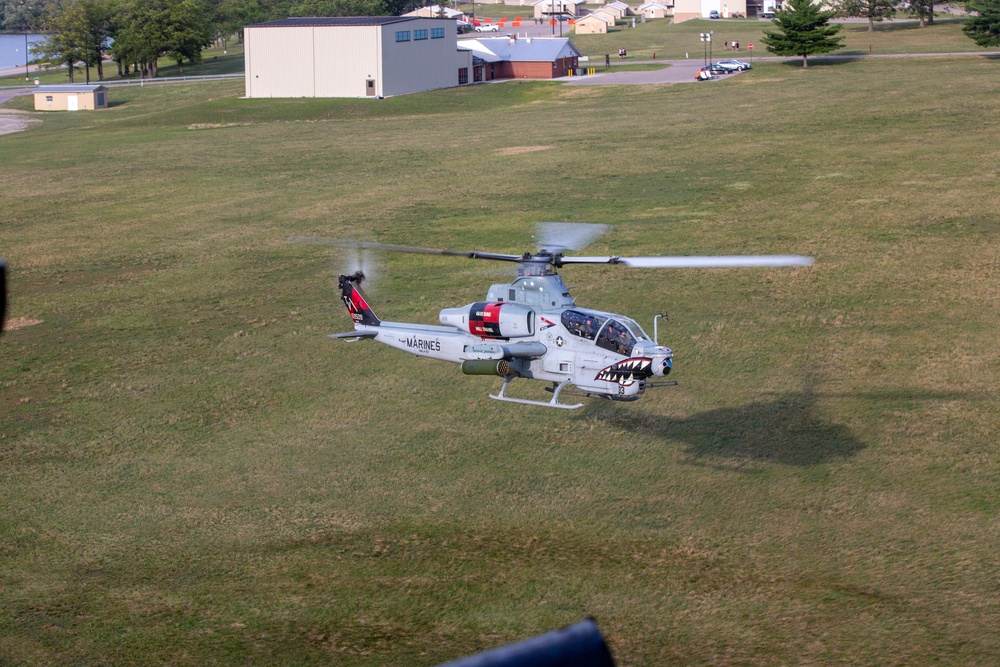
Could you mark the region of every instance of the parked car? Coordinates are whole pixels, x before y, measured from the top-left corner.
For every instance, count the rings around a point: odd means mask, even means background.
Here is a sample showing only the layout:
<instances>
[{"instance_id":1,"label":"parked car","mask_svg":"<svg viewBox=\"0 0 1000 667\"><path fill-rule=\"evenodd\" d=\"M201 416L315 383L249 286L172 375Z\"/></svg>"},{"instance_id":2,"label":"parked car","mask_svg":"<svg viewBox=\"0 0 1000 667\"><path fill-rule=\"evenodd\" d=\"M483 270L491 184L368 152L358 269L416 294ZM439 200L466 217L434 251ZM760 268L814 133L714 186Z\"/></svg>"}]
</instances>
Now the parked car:
<instances>
[{"instance_id":1,"label":"parked car","mask_svg":"<svg viewBox=\"0 0 1000 667\"><path fill-rule=\"evenodd\" d=\"M720 19L721 17L719 11L715 10L711 10L709 14L709 18L712 19Z\"/></svg>"},{"instance_id":2,"label":"parked car","mask_svg":"<svg viewBox=\"0 0 1000 667\"><path fill-rule=\"evenodd\" d=\"M736 70L730 70L720 67L716 64L709 64L708 66L701 68L701 72L707 72L712 75L722 75L731 73Z\"/></svg>"},{"instance_id":3,"label":"parked car","mask_svg":"<svg viewBox=\"0 0 1000 667\"><path fill-rule=\"evenodd\" d=\"M773 19L775 16L775 12L772 10L766 10L759 14L760 18L767 19Z\"/></svg>"},{"instance_id":4,"label":"parked car","mask_svg":"<svg viewBox=\"0 0 1000 667\"><path fill-rule=\"evenodd\" d=\"M735 71L741 71L751 69L751 64L749 63L733 59L723 59L714 64L715 66L730 72Z\"/></svg>"},{"instance_id":5,"label":"parked car","mask_svg":"<svg viewBox=\"0 0 1000 667\"><path fill-rule=\"evenodd\" d=\"M500 28L496 25L492 24L481 24L475 28L475 32L498 32Z\"/></svg>"}]
</instances>

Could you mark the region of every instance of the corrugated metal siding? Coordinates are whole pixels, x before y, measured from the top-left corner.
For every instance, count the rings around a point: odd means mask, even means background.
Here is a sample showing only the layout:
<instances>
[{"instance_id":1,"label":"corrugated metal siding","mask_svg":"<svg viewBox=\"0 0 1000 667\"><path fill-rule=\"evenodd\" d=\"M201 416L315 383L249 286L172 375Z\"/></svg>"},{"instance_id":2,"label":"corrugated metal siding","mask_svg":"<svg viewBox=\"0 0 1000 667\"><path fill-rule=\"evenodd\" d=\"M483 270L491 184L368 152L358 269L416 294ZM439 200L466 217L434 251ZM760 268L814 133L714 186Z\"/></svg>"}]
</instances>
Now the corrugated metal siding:
<instances>
[{"instance_id":1,"label":"corrugated metal siding","mask_svg":"<svg viewBox=\"0 0 1000 667\"><path fill-rule=\"evenodd\" d=\"M382 54L384 78L383 87L384 95L394 95L419 92L458 85L458 68L468 67L469 80L472 80L472 54L457 51L457 32L455 21L435 19L422 19L402 26L394 25L382 27ZM429 35L433 28L445 28L444 38L414 41L412 37L415 30L427 30ZM411 32L411 41L396 43L395 38L396 31L405 29Z\"/></svg>"},{"instance_id":2,"label":"corrugated metal siding","mask_svg":"<svg viewBox=\"0 0 1000 667\"><path fill-rule=\"evenodd\" d=\"M314 47L313 28L273 28L247 28L245 32L246 83L247 97L316 97L314 77Z\"/></svg>"},{"instance_id":3,"label":"corrugated metal siding","mask_svg":"<svg viewBox=\"0 0 1000 667\"><path fill-rule=\"evenodd\" d=\"M315 27L315 96L320 97L366 97L366 79L373 78L376 82L376 94L382 94L379 90L381 76L378 55L378 42L379 28L375 26L353 27Z\"/></svg>"},{"instance_id":4,"label":"corrugated metal siding","mask_svg":"<svg viewBox=\"0 0 1000 667\"><path fill-rule=\"evenodd\" d=\"M468 68L470 81L472 77L472 53L458 51L456 27L454 20L417 19L380 26L245 27L245 84L247 97L366 97L366 80L374 78L376 95L387 96L418 92L458 85L458 68ZM395 42L396 31L410 32L410 41ZM428 40L413 40L415 30L428 30ZM434 28L444 29L444 38L431 39L430 34Z\"/></svg>"}]
</instances>

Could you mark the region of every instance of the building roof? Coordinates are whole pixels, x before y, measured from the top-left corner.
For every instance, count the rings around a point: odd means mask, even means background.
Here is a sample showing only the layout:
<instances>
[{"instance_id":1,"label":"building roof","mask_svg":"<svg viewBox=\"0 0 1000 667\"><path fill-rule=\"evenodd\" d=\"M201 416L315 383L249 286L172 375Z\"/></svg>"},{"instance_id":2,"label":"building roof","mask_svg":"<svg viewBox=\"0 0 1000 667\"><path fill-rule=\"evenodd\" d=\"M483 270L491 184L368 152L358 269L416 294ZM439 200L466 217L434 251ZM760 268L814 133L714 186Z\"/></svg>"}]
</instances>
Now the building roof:
<instances>
[{"instance_id":1,"label":"building roof","mask_svg":"<svg viewBox=\"0 0 1000 667\"><path fill-rule=\"evenodd\" d=\"M568 38L541 38L511 39L507 37L479 37L479 38L463 40L458 43L460 49L464 47L472 50L474 55L488 62L510 61L515 62L554 62L559 59L583 55Z\"/></svg>"},{"instance_id":2,"label":"building roof","mask_svg":"<svg viewBox=\"0 0 1000 667\"><path fill-rule=\"evenodd\" d=\"M552 4L567 5L578 5L585 4L588 0L537 0L530 4L534 5L548 5Z\"/></svg>"},{"instance_id":3,"label":"building roof","mask_svg":"<svg viewBox=\"0 0 1000 667\"><path fill-rule=\"evenodd\" d=\"M588 19L599 20L607 24L612 24L617 18L605 12L592 12L577 19L576 22L579 23Z\"/></svg>"},{"instance_id":4,"label":"building roof","mask_svg":"<svg viewBox=\"0 0 1000 667\"><path fill-rule=\"evenodd\" d=\"M100 84L59 84L57 85L40 85L35 87L35 92L96 92L100 90L106 90L106 87Z\"/></svg>"},{"instance_id":5,"label":"building roof","mask_svg":"<svg viewBox=\"0 0 1000 667\"><path fill-rule=\"evenodd\" d=\"M435 4L419 8L412 11L402 14L402 16L421 16L420 12L428 10L433 14L440 14L443 10L444 18L452 19L463 16L463 12L450 8ZM440 18L437 16L431 16L434 18Z\"/></svg>"},{"instance_id":6,"label":"building roof","mask_svg":"<svg viewBox=\"0 0 1000 667\"><path fill-rule=\"evenodd\" d=\"M614 7L626 11L631 8L625 3L619 0L615 0L617 1L611 2L606 4L606 6Z\"/></svg>"},{"instance_id":7,"label":"building roof","mask_svg":"<svg viewBox=\"0 0 1000 667\"><path fill-rule=\"evenodd\" d=\"M642 10L648 8L658 8L666 10L670 10L670 7L663 4L655 1L651 1L637 7L636 10Z\"/></svg>"},{"instance_id":8,"label":"building roof","mask_svg":"<svg viewBox=\"0 0 1000 667\"><path fill-rule=\"evenodd\" d=\"M296 17L260 23L248 26L253 28L272 27L345 27L378 26L417 20L454 20L450 19L429 19L425 17L401 16L354 16L352 17Z\"/></svg>"}]
</instances>

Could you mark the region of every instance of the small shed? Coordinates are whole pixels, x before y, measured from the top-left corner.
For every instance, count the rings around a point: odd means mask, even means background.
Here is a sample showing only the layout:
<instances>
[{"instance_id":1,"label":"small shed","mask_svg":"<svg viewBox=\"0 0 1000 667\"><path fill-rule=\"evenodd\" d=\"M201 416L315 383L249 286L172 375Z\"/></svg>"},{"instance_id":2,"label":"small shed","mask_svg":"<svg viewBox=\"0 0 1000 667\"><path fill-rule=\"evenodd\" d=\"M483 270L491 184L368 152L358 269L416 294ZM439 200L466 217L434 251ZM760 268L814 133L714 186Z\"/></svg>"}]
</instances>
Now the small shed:
<instances>
[{"instance_id":1,"label":"small shed","mask_svg":"<svg viewBox=\"0 0 1000 667\"><path fill-rule=\"evenodd\" d=\"M614 25L614 18L607 14L601 13L593 13L576 20L574 27L575 34L606 34L608 31L609 24Z\"/></svg>"},{"instance_id":2,"label":"small shed","mask_svg":"<svg viewBox=\"0 0 1000 667\"><path fill-rule=\"evenodd\" d=\"M621 3L615 2L604 5L597 11L607 13L615 17L616 20L623 19L626 15L626 10L622 8Z\"/></svg>"},{"instance_id":3,"label":"small shed","mask_svg":"<svg viewBox=\"0 0 1000 667\"><path fill-rule=\"evenodd\" d=\"M66 111L89 110L107 108L107 88L102 85L54 85L36 86L34 94L34 110L55 111Z\"/></svg>"}]
</instances>

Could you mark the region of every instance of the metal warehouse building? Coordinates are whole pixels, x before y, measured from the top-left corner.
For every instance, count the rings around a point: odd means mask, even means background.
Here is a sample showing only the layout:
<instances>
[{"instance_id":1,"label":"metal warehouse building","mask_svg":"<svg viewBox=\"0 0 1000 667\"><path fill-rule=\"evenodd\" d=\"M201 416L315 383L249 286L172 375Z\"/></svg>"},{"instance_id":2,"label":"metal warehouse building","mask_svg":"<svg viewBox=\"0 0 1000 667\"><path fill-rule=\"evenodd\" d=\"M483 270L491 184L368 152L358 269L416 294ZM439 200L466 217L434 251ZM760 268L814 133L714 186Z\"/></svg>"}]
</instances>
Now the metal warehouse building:
<instances>
[{"instance_id":1,"label":"metal warehouse building","mask_svg":"<svg viewBox=\"0 0 1000 667\"><path fill-rule=\"evenodd\" d=\"M244 27L245 77L246 96L251 98L296 97L381 97L426 91L469 83L473 56L467 51L457 49L457 25L454 19L387 16L371 17L311 18L292 18Z\"/></svg>"}]
</instances>

